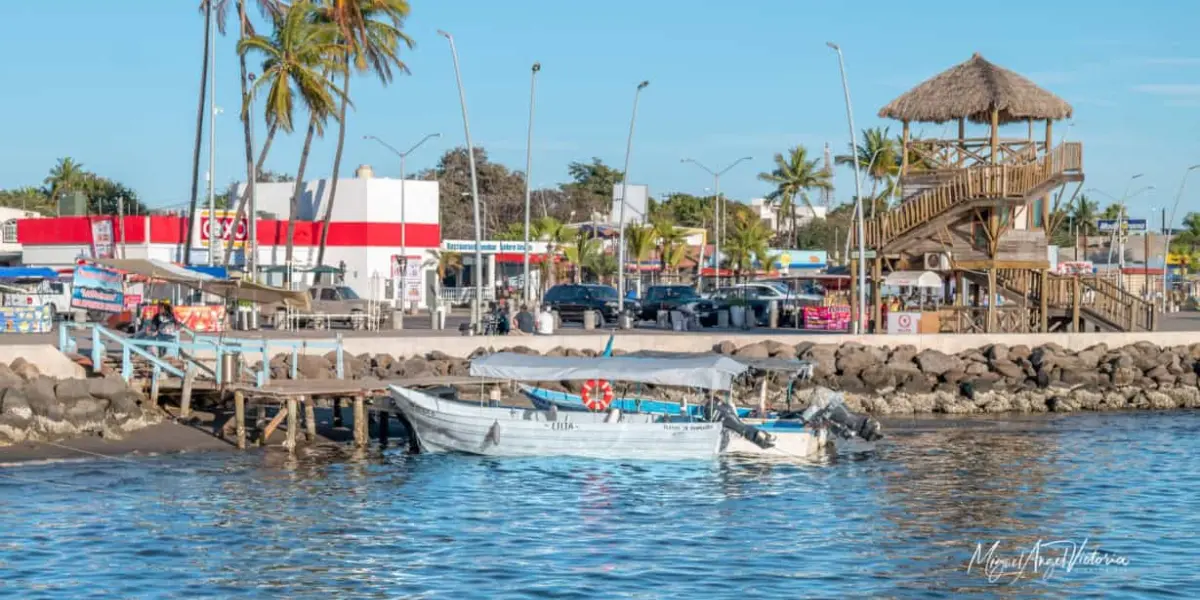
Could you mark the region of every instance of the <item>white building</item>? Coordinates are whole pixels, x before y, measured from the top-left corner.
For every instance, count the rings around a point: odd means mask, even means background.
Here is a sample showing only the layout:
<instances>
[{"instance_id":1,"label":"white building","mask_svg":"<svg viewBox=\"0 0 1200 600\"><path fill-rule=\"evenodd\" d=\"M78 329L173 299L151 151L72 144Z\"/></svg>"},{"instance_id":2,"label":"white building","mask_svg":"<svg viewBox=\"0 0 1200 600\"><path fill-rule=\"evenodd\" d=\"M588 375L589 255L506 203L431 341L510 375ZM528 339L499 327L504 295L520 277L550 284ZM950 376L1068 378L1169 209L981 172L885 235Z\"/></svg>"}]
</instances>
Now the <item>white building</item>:
<instances>
[{"instance_id":1,"label":"white building","mask_svg":"<svg viewBox=\"0 0 1200 600\"><path fill-rule=\"evenodd\" d=\"M780 215L778 206L773 202L764 198L755 198L750 201L749 206L760 219L767 222L772 231L778 231L780 227L780 220L783 219L785 225L790 226L790 218L786 215ZM797 203L793 208L797 226L801 226L817 218L825 218L827 214L827 208L823 206L815 206L811 207L805 206L802 201Z\"/></svg>"},{"instance_id":2,"label":"white building","mask_svg":"<svg viewBox=\"0 0 1200 600\"><path fill-rule=\"evenodd\" d=\"M426 306L434 288L431 281L436 270L430 260L442 242L438 220L438 182L408 180L403 187L404 205L401 204L401 181L373 178L369 167L360 167L354 178L341 179L326 242L325 265L345 267L345 282L361 296L393 300L401 278L400 257L408 255L407 297L421 307ZM21 243L26 265L65 267L74 265L78 259L92 256L94 221L100 218L63 217L42 219L21 219L17 225L17 239ZM179 216L126 216L122 227L114 226L117 256L183 262L186 219ZM284 266L288 236L288 206L294 183L266 183L256 186L259 213L272 213L274 217L257 219L257 238L259 266ZM322 228L321 218L329 198L330 180L315 180L306 184L293 233L293 264L298 270L315 264ZM233 235L236 249L230 263L244 265L244 247L248 237L248 221L233 226L233 219L218 213L218 221L224 218L225 226L219 229L222 249ZM197 226L191 228L194 264L207 264L208 255L207 227L199 227L201 221L207 222L207 213L197 216ZM267 283L281 284L282 274L267 275Z\"/></svg>"},{"instance_id":3,"label":"white building","mask_svg":"<svg viewBox=\"0 0 1200 600\"><path fill-rule=\"evenodd\" d=\"M38 213L10 207L0 207L0 265L7 266L22 264L22 247L19 241L17 231L17 223L19 219L36 218L42 216Z\"/></svg>"}]
</instances>

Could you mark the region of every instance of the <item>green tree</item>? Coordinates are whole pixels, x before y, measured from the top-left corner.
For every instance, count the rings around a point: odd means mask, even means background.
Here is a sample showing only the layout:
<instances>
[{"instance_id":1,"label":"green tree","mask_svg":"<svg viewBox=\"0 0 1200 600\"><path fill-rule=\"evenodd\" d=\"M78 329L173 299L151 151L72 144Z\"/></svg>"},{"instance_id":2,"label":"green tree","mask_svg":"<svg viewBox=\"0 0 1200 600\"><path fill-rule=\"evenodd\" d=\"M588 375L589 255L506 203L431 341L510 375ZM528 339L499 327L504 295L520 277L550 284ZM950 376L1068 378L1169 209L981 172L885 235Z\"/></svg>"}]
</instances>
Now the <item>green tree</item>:
<instances>
[{"instance_id":1,"label":"green tree","mask_svg":"<svg viewBox=\"0 0 1200 600\"><path fill-rule=\"evenodd\" d=\"M593 212L606 213L610 211L613 203L613 186L623 181L623 175L620 171L607 166L598 158L593 158L591 162L572 162L568 164L568 173L573 181L563 186L569 200L569 210L575 212L580 219L590 219Z\"/></svg>"},{"instance_id":2,"label":"green tree","mask_svg":"<svg viewBox=\"0 0 1200 600\"><path fill-rule=\"evenodd\" d=\"M797 227L796 201L798 197L805 206L811 209L812 204L808 196L809 191L832 189L830 173L819 165L819 159L809 159L806 149L801 145L790 149L787 155L777 153L774 157L775 168L771 171L758 174L759 180L772 184L776 188L766 197L777 205L779 212L779 223L784 222L786 216L790 223L789 231L794 235Z\"/></svg>"},{"instance_id":3,"label":"green tree","mask_svg":"<svg viewBox=\"0 0 1200 600\"><path fill-rule=\"evenodd\" d=\"M761 220L749 219L740 216L733 221L729 237L723 250L726 254L729 266L733 269L736 279L742 279L748 274L753 272L755 259L763 261L765 267L770 259L768 251L771 233Z\"/></svg>"},{"instance_id":4,"label":"green tree","mask_svg":"<svg viewBox=\"0 0 1200 600\"><path fill-rule=\"evenodd\" d=\"M643 263L648 260L655 248L656 242L655 230L651 226L636 224L629 224L626 229L625 237L627 257L635 262L640 268Z\"/></svg>"},{"instance_id":5,"label":"green tree","mask_svg":"<svg viewBox=\"0 0 1200 600\"><path fill-rule=\"evenodd\" d=\"M1069 221L1071 221L1077 229L1079 234L1086 236L1094 235L1098 234L1097 216L1098 204L1094 201L1089 200L1085 194L1081 194L1076 200L1072 207ZM1116 218L1115 213L1113 218Z\"/></svg>"},{"instance_id":6,"label":"green tree","mask_svg":"<svg viewBox=\"0 0 1200 600\"><path fill-rule=\"evenodd\" d=\"M51 202L56 202L63 194L76 191L83 191L87 182L87 172L80 163L69 157L60 158L44 181Z\"/></svg>"},{"instance_id":7,"label":"green tree","mask_svg":"<svg viewBox=\"0 0 1200 600\"><path fill-rule=\"evenodd\" d=\"M439 208L444 237L448 239L474 239L474 212L470 190L469 160L465 147L456 147L445 152L434 168L421 172L418 177L425 180L437 180L439 189ZM504 165L490 161L486 149L476 146L474 150L480 200L486 207L481 213L483 231L497 231L507 226L511 215L523 214L524 204L524 178L522 173L511 171Z\"/></svg>"},{"instance_id":8,"label":"green tree","mask_svg":"<svg viewBox=\"0 0 1200 600\"><path fill-rule=\"evenodd\" d=\"M878 199L881 195L885 200L892 191L892 180L899 175L902 152L902 141L890 136L889 129L876 127L862 130L862 142L857 146L854 156L840 155L835 157L835 165L854 165L857 161L858 166L872 182L870 197ZM869 218L875 218L878 202L871 202ZM884 194L876 194L882 182L884 186Z\"/></svg>"},{"instance_id":9,"label":"green tree","mask_svg":"<svg viewBox=\"0 0 1200 600\"><path fill-rule=\"evenodd\" d=\"M1113 203L1106 206L1100 218L1106 220L1111 220L1120 218L1122 211L1121 206L1117 203Z\"/></svg>"},{"instance_id":10,"label":"green tree","mask_svg":"<svg viewBox=\"0 0 1200 600\"><path fill-rule=\"evenodd\" d=\"M587 265L587 270L591 272L600 283L611 283L618 273L618 262L616 257L611 254L602 252L598 252L591 256Z\"/></svg>"},{"instance_id":11,"label":"green tree","mask_svg":"<svg viewBox=\"0 0 1200 600\"><path fill-rule=\"evenodd\" d=\"M343 95L327 76L339 69L336 27L317 22L313 4L307 0L299 0L287 7L275 19L275 28L272 36L255 35L239 41L238 53L256 52L264 57L261 77L255 81L253 88L266 90L265 116L269 125L274 124L287 134L294 130L295 96L299 96L309 114L309 121L290 204L285 259L289 264L293 260L295 227L306 167L314 135L323 132L325 123L338 107L337 100Z\"/></svg>"},{"instance_id":12,"label":"green tree","mask_svg":"<svg viewBox=\"0 0 1200 600\"><path fill-rule=\"evenodd\" d=\"M571 228L570 233L569 243L563 248L567 259L574 267L574 283L582 283L585 268L594 261L601 248L600 241L592 236L581 228Z\"/></svg>"},{"instance_id":13,"label":"green tree","mask_svg":"<svg viewBox=\"0 0 1200 600\"><path fill-rule=\"evenodd\" d=\"M571 230L553 217L545 216L531 223L531 238L547 242L547 260L541 261L541 280L544 286L550 286L560 279L559 274L559 266L555 259L560 249L566 245L571 235Z\"/></svg>"},{"instance_id":14,"label":"green tree","mask_svg":"<svg viewBox=\"0 0 1200 600\"><path fill-rule=\"evenodd\" d=\"M51 200L45 189L30 186L8 190L0 190L0 206L20 209L25 211L38 213L45 216L51 216L57 213L57 206Z\"/></svg>"},{"instance_id":15,"label":"green tree","mask_svg":"<svg viewBox=\"0 0 1200 600\"><path fill-rule=\"evenodd\" d=\"M393 70L408 74L408 69L398 55L401 45L411 49L414 42L400 30L410 11L408 0L321 0L316 11L317 20L334 26L338 30L335 43L340 51L334 58L340 66L339 71L342 77L341 101L337 116L338 132L329 196L326 206L318 248L317 265L324 264L326 245L326 232L330 226L336 195L341 161L344 147L349 87L352 71L372 72L385 86L393 80Z\"/></svg>"}]
</instances>

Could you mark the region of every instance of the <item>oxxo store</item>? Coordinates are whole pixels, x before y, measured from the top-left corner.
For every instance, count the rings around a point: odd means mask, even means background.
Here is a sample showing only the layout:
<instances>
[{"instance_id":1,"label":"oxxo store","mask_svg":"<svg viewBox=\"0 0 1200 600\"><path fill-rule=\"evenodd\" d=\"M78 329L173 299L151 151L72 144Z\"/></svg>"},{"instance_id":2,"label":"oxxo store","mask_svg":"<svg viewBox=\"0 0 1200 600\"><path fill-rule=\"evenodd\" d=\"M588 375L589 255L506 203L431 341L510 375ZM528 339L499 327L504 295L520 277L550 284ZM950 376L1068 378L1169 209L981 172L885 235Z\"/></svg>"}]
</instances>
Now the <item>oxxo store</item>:
<instances>
[{"instance_id":1,"label":"oxxo store","mask_svg":"<svg viewBox=\"0 0 1200 600\"><path fill-rule=\"evenodd\" d=\"M444 240L441 245L442 251L459 253L462 259L463 267L461 273L447 273L447 279L444 283L447 296L454 296L453 290L463 290L457 294L466 294L468 289L474 287L477 274L481 274L485 297L490 298L495 288L500 286L518 289L523 289L525 241L482 241L479 245L482 263L478 268L475 262L476 242L472 240ZM547 258L549 243L542 241L531 241L528 245L530 257L530 277L533 289L537 289L540 284L540 264Z\"/></svg>"}]
</instances>

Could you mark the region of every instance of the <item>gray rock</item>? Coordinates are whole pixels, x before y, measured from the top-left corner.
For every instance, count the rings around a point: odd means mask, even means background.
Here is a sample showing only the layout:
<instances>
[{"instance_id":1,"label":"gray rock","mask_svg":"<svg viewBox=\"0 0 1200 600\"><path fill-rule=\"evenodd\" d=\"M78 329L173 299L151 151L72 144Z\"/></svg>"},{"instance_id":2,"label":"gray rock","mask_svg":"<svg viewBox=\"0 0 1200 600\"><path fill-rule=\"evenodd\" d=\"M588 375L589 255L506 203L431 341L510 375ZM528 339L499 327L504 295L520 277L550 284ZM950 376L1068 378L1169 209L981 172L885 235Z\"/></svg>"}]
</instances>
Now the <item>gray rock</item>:
<instances>
[{"instance_id":1,"label":"gray rock","mask_svg":"<svg viewBox=\"0 0 1200 600\"><path fill-rule=\"evenodd\" d=\"M0 389L11 388L9 387L19 386L24 380L10 369L8 365L0 363Z\"/></svg>"},{"instance_id":2,"label":"gray rock","mask_svg":"<svg viewBox=\"0 0 1200 600\"><path fill-rule=\"evenodd\" d=\"M1110 381L1114 386L1124 386L1131 385L1141 377L1141 372L1133 367L1117 367L1112 373Z\"/></svg>"},{"instance_id":3,"label":"gray rock","mask_svg":"<svg viewBox=\"0 0 1200 600\"><path fill-rule=\"evenodd\" d=\"M961 368L961 361L956 357L947 355L939 351L928 349L919 353L915 359L920 368L924 373L939 376L944 373L954 369Z\"/></svg>"},{"instance_id":4,"label":"gray rock","mask_svg":"<svg viewBox=\"0 0 1200 600\"><path fill-rule=\"evenodd\" d=\"M993 362L992 366L992 370L1003 377L1014 380L1024 379L1026 375L1023 369L1016 364L1006 359Z\"/></svg>"},{"instance_id":5,"label":"gray rock","mask_svg":"<svg viewBox=\"0 0 1200 600\"><path fill-rule=\"evenodd\" d=\"M128 384L123 380L118 377L102 377L87 379L86 394L96 398L100 398L110 400L116 396L129 390Z\"/></svg>"},{"instance_id":6,"label":"gray rock","mask_svg":"<svg viewBox=\"0 0 1200 600\"><path fill-rule=\"evenodd\" d=\"M879 365L874 354L863 351L857 351L838 355L836 364L838 372L845 374L856 374Z\"/></svg>"},{"instance_id":7,"label":"gray rock","mask_svg":"<svg viewBox=\"0 0 1200 600\"><path fill-rule=\"evenodd\" d=\"M933 391L938 382L936 377L929 374L925 374L921 376L912 378L899 385L896 391L906 394L927 394Z\"/></svg>"},{"instance_id":8,"label":"gray rock","mask_svg":"<svg viewBox=\"0 0 1200 600\"><path fill-rule=\"evenodd\" d=\"M966 365L965 372L967 375L976 376L980 376L989 372L988 366L986 364L977 362L971 362ZM961 370L960 368L955 370Z\"/></svg>"},{"instance_id":9,"label":"gray rock","mask_svg":"<svg viewBox=\"0 0 1200 600\"><path fill-rule=\"evenodd\" d=\"M766 343L762 342L758 342L741 347L733 355L746 358L770 358L770 350Z\"/></svg>"},{"instance_id":10,"label":"gray rock","mask_svg":"<svg viewBox=\"0 0 1200 600\"><path fill-rule=\"evenodd\" d=\"M64 404L65 410L65 418L69 421L76 424L82 424L92 422L99 422L103 421L106 410L110 403L109 400L105 400L92 398L80 398Z\"/></svg>"},{"instance_id":11,"label":"gray rock","mask_svg":"<svg viewBox=\"0 0 1200 600\"><path fill-rule=\"evenodd\" d=\"M837 388L845 392L855 394L868 394L873 391L855 374L845 374L837 377Z\"/></svg>"},{"instance_id":12,"label":"gray rock","mask_svg":"<svg viewBox=\"0 0 1200 600\"><path fill-rule=\"evenodd\" d=\"M298 376L303 379L332 379L333 364L324 356L301 354L297 356L297 366Z\"/></svg>"},{"instance_id":13,"label":"gray rock","mask_svg":"<svg viewBox=\"0 0 1200 600\"><path fill-rule=\"evenodd\" d=\"M0 413L7 415L9 414L16 415L18 418L27 420L32 418L33 414L28 400L23 390L18 387L12 387L3 391L3 398L0 402Z\"/></svg>"},{"instance_id":14,"label":"gray rock","mask_svg":"<svg viewBox=\"0 0 1200 600\"><path fill-rule=\"evenodd\" d=\"M1007 361L1012 360L1009 358L1010 350L1008 346L1004 344L991 344L986 350L984 354L989 360L994 361L1002 360Z\"/></svg>"},{"instance_id":15,"label":"gray rock","mask_svg":"<svg viewBox=\"0 0 1200 600\"><path fill-rule=\"evenodd\" d=\"M1032 353L1031 349L1025 345L1014 345L1009 350L1008 359L1014 362L1018 362L1019 360L1028 359Z\"/></svg>"},{"instance_id":16,"label":"gray rock","mask_svg":"<svg viewBox=\"0 0 1200 600\"><path fill-rule=\"evenodd\" d=\"M58 382L55 387L55 395L59 402L65 402L77 399L90 398L89 385L85 380L75 379L66 379Z\"/></svg>"},{"instance_id":17,"label":"gray rock","mask_svg":"<svg viewBox=\"0 0 1200 600\"><path fill-rule=\"evenodd\" d=\"M886 369L868 369L860 373L860 377L863 383L877 391L887 388L894 388L897 382L894 374L890 371Z\"/></svg>"},{"instance_id":18,"label":"gray rock","mask_svg":"<svg viewBox=\"0 0 1200 600\"><path fill-rule=\"evenodd\" d=\"M23 357L17 357L10 365L10 370L16 375L27 382L35 380L42 375L40 371L34 364L29 362Z\"/></svg>"},{"instance_id":19,"label":"gray rock","mask_svg":"<svg viewBox=\"0 0 1200 600\"><path fill-rule=\"evenodd\" d=\"M766 342L766 344L770 357L775 358L781 358L790 359L795 357L795 349L790 345L772 340Z\"/></svg>"},{"instance_id":20,"label":"gray rock","mask_svg":"<svg viewBox=\"0 0 1200 600\"><path fill-rule=\"evenodd\" d=\"M955 393L957 391L957 384L967 377L967 372L960 369L956 369L943 373L941 376L941 380L946 383L954 386Z\"/></svg>"},{"instance_id":21,"label":"gray rock","mask_svg":"<svg viewBox=\"0 0 1200 600\"><path fill-rule=\"evenodd\" d=\"M142 415L142 398L134 392L130 391L113 398L110 402L108 409L111 414L118 419L133 418Z\"/></svg>"}]
</instances>

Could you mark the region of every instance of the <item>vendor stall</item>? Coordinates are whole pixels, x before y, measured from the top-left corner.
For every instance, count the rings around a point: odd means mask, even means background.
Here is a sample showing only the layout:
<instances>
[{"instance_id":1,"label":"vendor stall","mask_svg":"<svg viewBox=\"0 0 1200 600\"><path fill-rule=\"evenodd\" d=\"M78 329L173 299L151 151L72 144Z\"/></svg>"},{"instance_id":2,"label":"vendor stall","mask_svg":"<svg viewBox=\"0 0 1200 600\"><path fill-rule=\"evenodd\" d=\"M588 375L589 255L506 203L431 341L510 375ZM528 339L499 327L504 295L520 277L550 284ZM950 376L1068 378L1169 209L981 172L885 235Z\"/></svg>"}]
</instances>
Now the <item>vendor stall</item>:
<instances>
[{"instance_id":1,"label":"vendor stall","mask_svg":"<svg viewBox=\"0 0 1200 600\"><path fill-rule=\"evenodd\" d=\"M888 334L938 333L940 327L941 317L939 312L943 302L944 280L934 271L895 271L887 275L882 283L884 287L883 300L883 324Z\"/></svg>"}]
</instances>

